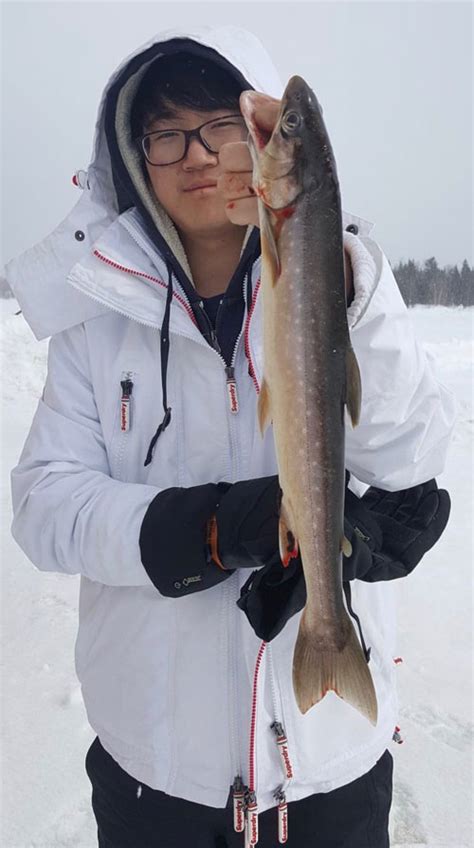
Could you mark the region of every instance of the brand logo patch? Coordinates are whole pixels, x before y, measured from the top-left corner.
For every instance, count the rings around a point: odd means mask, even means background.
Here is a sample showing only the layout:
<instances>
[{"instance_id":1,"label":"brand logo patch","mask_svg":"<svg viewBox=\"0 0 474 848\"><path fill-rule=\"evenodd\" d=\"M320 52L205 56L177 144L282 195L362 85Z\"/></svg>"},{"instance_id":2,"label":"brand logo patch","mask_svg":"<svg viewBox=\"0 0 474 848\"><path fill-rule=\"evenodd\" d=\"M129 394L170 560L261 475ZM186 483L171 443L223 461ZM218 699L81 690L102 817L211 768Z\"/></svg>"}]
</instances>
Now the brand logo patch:
<instances>
[{"instance_id":1,"label":"brand logo patch","mask_svg":"<svg viewBox=\"0 0 474 848\"><path fill-rule=\"evenodd\" d=\"M201 574L198 575L184 578L182 582L185 587L186 585L186 587L190 584L194 583L199 582L203 579Z\"/></svg>"}]
</instances>

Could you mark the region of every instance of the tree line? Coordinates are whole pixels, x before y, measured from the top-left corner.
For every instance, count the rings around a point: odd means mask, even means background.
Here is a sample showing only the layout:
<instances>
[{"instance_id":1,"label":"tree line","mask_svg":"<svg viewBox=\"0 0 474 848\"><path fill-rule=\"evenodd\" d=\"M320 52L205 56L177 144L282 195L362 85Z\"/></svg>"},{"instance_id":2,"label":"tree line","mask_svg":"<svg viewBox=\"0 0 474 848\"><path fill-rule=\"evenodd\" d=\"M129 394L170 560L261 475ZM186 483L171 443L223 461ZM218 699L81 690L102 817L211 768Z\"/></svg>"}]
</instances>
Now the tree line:
<instances>
[{"instance_id":1,"label":"tree line","mask_svg":"<svg viewBox=\"0 0 474 848\"><path fill-rule=\"evenodd\" d=\"M435 258L431 257L422 264L410 259L406 262L402 261L392 267L396 279L402 295L407 305L412 306L417 304L453 306L474 306L474 270L465 259L459 270L457 265L440 268ZM14 297L5 279L0 277L0 298Z\"/></svg>"},{"instance_id":2,"label":"tree line","mask_svg":"<svg viewBox=\"0 0 474 848\"><path fill-rule=\"evenodd\" d=\"M392 269L405 302L409 307L417 304L432 305L457 306L474 306L474 269L464 260L460 270L457 265L440 268L435 258L431 257L425 261L423 265L411 260L393 265Z\"/></svg>"}]
</instances>

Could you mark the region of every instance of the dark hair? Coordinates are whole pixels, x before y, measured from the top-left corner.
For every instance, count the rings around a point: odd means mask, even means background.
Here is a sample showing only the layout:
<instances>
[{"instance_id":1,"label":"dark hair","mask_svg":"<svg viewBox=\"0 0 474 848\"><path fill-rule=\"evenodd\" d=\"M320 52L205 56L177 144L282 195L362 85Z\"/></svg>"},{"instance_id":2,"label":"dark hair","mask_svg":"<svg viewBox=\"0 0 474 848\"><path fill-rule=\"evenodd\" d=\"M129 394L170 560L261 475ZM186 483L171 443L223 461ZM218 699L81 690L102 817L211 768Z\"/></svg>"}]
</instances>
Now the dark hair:
<instances>
[{"instance_id":1,"label":"dark hair","mask_svg":"<svg viewBox=\"0 0 474 848\"><path fill-rule=\"evenodd\" d=\"M158 59L151 64L140 83L132 105L131 118L132 135L138 138L153 120L175 117L180 108L186 108L198 111L210 111L225 108L239 112L239 96L243 88L233 76L211 60L196 57L188 53L179 52Z\"/></svg>"}]
</instances>

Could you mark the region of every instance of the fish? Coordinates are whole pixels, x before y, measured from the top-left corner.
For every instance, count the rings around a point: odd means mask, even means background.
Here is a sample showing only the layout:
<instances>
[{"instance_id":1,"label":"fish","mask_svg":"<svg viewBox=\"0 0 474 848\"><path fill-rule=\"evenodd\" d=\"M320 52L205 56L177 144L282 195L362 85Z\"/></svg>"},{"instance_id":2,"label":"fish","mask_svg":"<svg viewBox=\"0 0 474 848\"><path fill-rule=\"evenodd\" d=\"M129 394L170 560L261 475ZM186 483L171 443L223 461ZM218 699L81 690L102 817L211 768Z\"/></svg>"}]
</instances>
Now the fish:
<instances>
[{"instance_id":1,"label":"fish","mask_svg":"<svg viewBox=\"0 0 474 848\"><path fill-rule=\"evenodd\" d=\"M252 187L257 195L262 253L263 338L264 364L257 410L261 434L272 423L281 493L279 521L279 547L282 564L287 567L293 557L301 556L307 595L294 648L292 678L295 700L303 716L331 690L375 725L377 721L377 697L371 673L342 596L342 556L352 552L344 533L345 453L345 425L346 409L353 427L359 422L362 392L359 368L350 340L347 319L341 201L336 162L317 96L303 78L293 75L285 88L276 122L271 129L258 123L258 109L266 102L263 94L247 90L240 95L240 108L247 125L249 146L253 165Z\"/></svg>"}]
</instances>

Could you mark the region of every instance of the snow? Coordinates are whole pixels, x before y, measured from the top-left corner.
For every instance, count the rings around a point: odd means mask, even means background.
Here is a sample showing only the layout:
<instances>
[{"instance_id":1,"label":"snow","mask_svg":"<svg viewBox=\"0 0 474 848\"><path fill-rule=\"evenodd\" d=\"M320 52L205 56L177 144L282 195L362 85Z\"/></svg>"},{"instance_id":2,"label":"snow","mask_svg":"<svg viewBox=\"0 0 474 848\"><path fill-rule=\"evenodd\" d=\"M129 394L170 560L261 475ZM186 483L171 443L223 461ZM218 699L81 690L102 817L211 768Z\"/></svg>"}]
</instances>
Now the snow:
<instances>
[{"instance_id":1,"label":"snow","mask_svg":"<svg viewBox=\"0 0 474 848\"><path fill-rule=\"evenodd\" d=\"M95 736L88 725L74 668L73 655L77 616L78 578L36 571L16 545L10 535L11 516L9 470L16 464L42 390L46 365L47 341L37 342L21 316L15 316L16 300L0 301L0 343L2 362L3 413L0 420L3 470L1 486L3 568L1 572L2 622L2 732L1 743L2 827L0 842L4 848L92 848L97 844L95 822L90 805L90 785L84 769L84 754ZM452 517L443 538L410 577L398 583L399 653L405 661L398 665L402 745L391 745L395 763L395 789L391 820L392 848L472 848L472 774L472 628L470 531L472 522L472 397L473 309L416 306L411 312L419 340L423 342L441 381L457 394L459 414L446 469L437 482L449 490L453 504Z\"/></svg>"}]
</instances>

